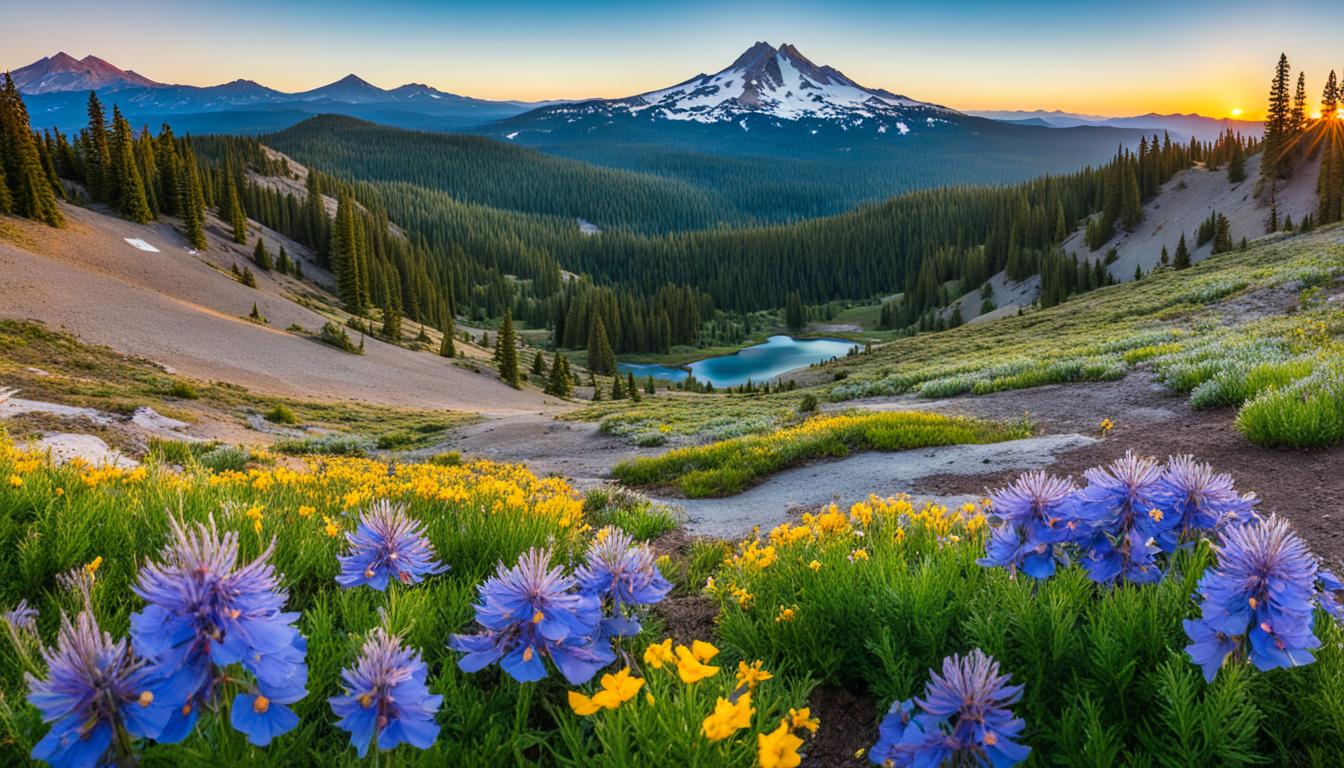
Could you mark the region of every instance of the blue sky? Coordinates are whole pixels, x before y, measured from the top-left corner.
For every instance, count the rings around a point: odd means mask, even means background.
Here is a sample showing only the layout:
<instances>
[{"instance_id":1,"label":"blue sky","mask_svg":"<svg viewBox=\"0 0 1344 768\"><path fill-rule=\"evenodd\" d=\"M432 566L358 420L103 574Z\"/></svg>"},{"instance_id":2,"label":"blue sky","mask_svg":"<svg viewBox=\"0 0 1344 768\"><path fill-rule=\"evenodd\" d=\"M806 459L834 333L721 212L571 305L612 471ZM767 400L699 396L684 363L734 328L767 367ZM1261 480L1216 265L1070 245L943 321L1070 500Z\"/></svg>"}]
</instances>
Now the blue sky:
<instances>
[{"instance_id":1,"label":"blue sky","mask_svg":"<svg viewBox=\"0 0 1344 768\"><path fill-rule=\"evenodd\" d=\"M835 66L860 82L965 109L1048 108L1115 114L1155 111L1198 111L1219 116L1237 107L1258 116L1274 61L1281 50L1308 73L1310 93L1316 97L1329 68L1344 70L1344 2L1045 2L837 2L643 3L596 0L589 2L385 2L238 0L234 2L34 1L8 11L9 24L0 33L0 67L15 68L61 49L80 58L89 52L155 79L205 85L242 77L290 91L313 87L353 72L385 88L413 80L458 93L489 98L539 99L629 95L721 68L754 41L791 42L814 61Z\"/></svg>"}]
</instances>

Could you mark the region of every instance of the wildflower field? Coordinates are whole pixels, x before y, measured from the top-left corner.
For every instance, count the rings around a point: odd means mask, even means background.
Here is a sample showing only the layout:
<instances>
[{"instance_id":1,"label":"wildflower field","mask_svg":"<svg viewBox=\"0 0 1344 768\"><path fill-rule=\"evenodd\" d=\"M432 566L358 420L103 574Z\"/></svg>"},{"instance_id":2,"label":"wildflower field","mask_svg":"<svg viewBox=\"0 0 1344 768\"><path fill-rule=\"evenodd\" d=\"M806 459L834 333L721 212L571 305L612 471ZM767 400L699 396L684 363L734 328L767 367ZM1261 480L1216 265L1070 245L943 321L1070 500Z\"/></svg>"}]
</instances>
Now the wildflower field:
<instances>
[{"instance_id":1,"label":"wildflower field","mask_svg":"<svg viewBox=\"0 0 1344 768\"><path fill-rule=\"evenodd\" d=\"M563 481L488 462L403 464L355 458L315 458L284 464L259 453L242 472L146 465L133 471L51 463L6 441L0 456L0 760L5 764L320 765L799 766L829 719L807 701L819 683L869 691L875 706L859 715L863 759L889 765L1339 765L1344 737L1344 636L1338 581L1277 517L1262 517L1226 476L1185 457L1162 463L1130 455L1089 473L1083 485L1035 474L961 509L876 498L844 510L832 507L718 551L709 572L658 556L639 538L667 531L667 516L618 492L581 497ZM702 637L671 638L654 608L675 595L704 592L718 608L714 631Z\"/></svg>"}]
</instances>

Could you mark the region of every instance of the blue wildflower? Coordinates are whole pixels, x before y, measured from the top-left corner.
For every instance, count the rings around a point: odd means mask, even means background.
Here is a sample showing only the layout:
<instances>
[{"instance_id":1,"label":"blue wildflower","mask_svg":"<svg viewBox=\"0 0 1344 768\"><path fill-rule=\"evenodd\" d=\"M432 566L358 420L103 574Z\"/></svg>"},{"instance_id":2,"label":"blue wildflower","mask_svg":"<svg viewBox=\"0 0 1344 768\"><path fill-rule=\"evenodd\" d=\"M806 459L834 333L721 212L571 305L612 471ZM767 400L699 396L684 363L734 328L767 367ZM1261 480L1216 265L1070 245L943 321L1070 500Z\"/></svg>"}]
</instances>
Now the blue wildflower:
<instances>
[{"instance_id":1,"label":"blue wildflower","mask_svg":"<svg viewBox=\"0 0 1344 768\"><path fill-rule=\"evenodd\" d=\"M1075 487L1071 480L1048 475L1043 472L1032 472L1021 476L1009 487L991 493L993 527L987 543L986 556L976 561L985 566L1002 567L1014 573L1020 570L1033 578L1044 579L1054 574L1058 563L1068 562L1062 545L1076 535L1078 527Z\"/></svg>"},{"instance_id":2,"label":"blue wildflower","mask_svg":"<svg viewBox=\"0 0 1344 768\"><path fill-rule=\"evenodd\" d=\"M965 656L954 655L944 660L941 675L933 671L922 698L894 703L879 727L879 740L869 752L869 758L874 764L898 766L980 765L1009 766L1025 760L1031 748L1016 742L1025 727L1024 721L1014 717L1008 707L1021 699L1022 685L1008 685L1011 675L1000 675L998 663L978 649Z\"/></svg>"},{"instance_id":3,"label":"blue wildflower","mask_svg":"<svg viewBox=\"0 0 1344 768\"><path fill-rule=\"evenodd\" d=\"M1344 605L1334 593L1344 592L1344 583L1330 570L1322 569L1317 572L1317 584L1318 590L1317 603L1320 608L1325 611L1336 621L1344 625Z\"/></svg>"},{"instance_id":4,"label":"blue wildflower","mask_svg":"<svg viewBox=\"0 0 1344 768\"><path fill-rule=\"evenodd\" d=\"M26 599L21 599L15 608L3 614L3 619L10 630L13 634L35 634L37 630L36 625L37 611L30 607Z\"/></svg>"},{"instance_id":5,"label":"blue wildflower","mask_svg":"<svg viewBox=\"0 0 1344 768\"><path fill-rule=\"evenodd\" d=\"M480 602L474 606L476 620L485 630L475 635L453 635L448 646L465 654L459 661L459 667L468 672L476 672L497 661L505 672L521 682L533 682L546 676L544 660L548 656L571 684L580 685L590 680L598 670L615 660L610 648L594 640L602 616L599 602L594 596L574 594L575 580L552 565L550 551L533 548L523 554L515 568L507 569L501 562L495 575L479 588Z\"/></svg>"},{"instance_id":6,"label":"blue wildflower","mask_svg":"<svg viewBox=\"0 0 1344 768\"><path fill-rule=\"evenodd\" d=\"M1311 650L1321 646L1313 631L1313 601L1316 596L1317 564L1302 541L1293 533L1287 522L1272 515L1267 521L1226 528L1214 548L1218 561L1198 582L1198 592L1202 599L1202 614L1199 620L1185 620L1185 629L1192 643L1185 649L1193 661L1202 667L1207 681L1212 681L1223 664L1232 657L1246 652L1257 669L1263 670L1308 664L1314 660Z\"/></svg>"},{"instance_id":7,"label":"blue wildflower","mask_svg":"<svg viewBox=\"0 0 1344 768\"><path fill-rule=\"evenodd\" d=\"M32 757L60 768L91 767L100 764L110 746L124 752L131 737L157 737L170 716L169 706L161 699L156 681L132 652L125 639L114 642L110 634L101 631L91 613L85 609L73 624L63 616L55 647L42 652L49 671L45 681L26 674L30 693L28 699L42 714L43 720L53 725L32 751ZM121 753L117 761L131 761L134 756Z\"/></svg>"},{"instance_id":8,"label":"blue wildflower","mask_svg":"<svg viewBox=\"0 0 1344 768\"><path fill-rule=\"evenodd\" d=\"M1157 507L1174 516L1178 522L1164 532L1164 549L1170 551L1175 543L1174 536L1181 542L1189 542L1197 532L1215 532L1228 525L1246 524L1254 518L1254 506L1259 502L1254 494L1241 495L1236 492L1231 474L1217 474L1209 464L1200 462L1188 455L1170 457L1166 468L1153 493L1153 499Z\"/></svg>"},{"instance_id":9,"label":"blue wildflower","mask_svg":"<svg viewBox=\"0 0 1344 768\"><path fill-rule=\"evenodd\" d=\"M603 528L597 535L589 550L585 561L576 572L580 593L598 598L606 610L600 625L597 640L601 641L609 637L629 637L639 634L640 621L629 609L657 603L664 599L672 588L657 568L652 550L645 544L636 545L629 534L614 528Z\"/></svg>"},{"instance_id":10,"label":"blue wildflower","mask_svg":"<svg viewBox=\"0 0 1344 768\"><path fill-rule=\"evenodd\" d=\"M379 591L385 590L390 579L394 578L404 584L416 584L426 576L443 572L448 567L436 561L434 549L425 535L422 524L407 515L404 505L395 505L385 500L378 500L364 513L356 530L345 534L352 548L349 553L338 558L342 569L336 583L345 588L367 585Z\"/></svg>"},{"instance_id":11,"label":"blue wildflower","mask_svg":"<svg viewBox=\"0 0 1344 768\"><path fill-rule=\"evenodd\" d=\"M306 641L293 625L299 614L281 611L287 598L269 561L275 542L253 562L238 566L238 533L218 534L214 524L185 528L175 520L171 522L173 539L161 554L162 562L145 565L133 590L149 604L131 617L131 636L136 652L152 662L155 673L166 680L165 692L175 705L172 718L157 739L168 743L182 740L194 727L200 704L214 704L215 685L228 665L239 664L255 678L255 686L235 698L231 722L258 746L298 725L290 705L306 695Z\"/></svg>"},{"instance_id":12,"label":"blue wildflower","mask_svg":"<svg viewBox=\"0 0 1344 768\"><path fill-rule=\"evenodd\" d=\"M1155 460L1129 453L1108 467L1089 469L1085 473L1088 484L1078 495L1080 520L1084 524L1078 543L1081 550L1081 562L1091 579L1099 583L1109 583L1117 579L1139 584L1159 582L1163 575L1156 558L1164 542L1173 549L1179 518L1159 506L1158 492L1163 470Z\"/></svg>"},{"instance_id":13,"label":"blue wildflower","mask_svg":"<svg viewBox=\"0 0 1344 768\"><path fill-rule=\"evenodd\" d=\"M362 759L376 735L378 749L391 750L403 742L421 749L428 749L440 733L434 718L444 697L430 694L426 682L427 668L417 651L403 647L399 638L380 627L374 630L364 644L355 666L341 672L346 694L328 699L333 711L340 719L338 726L350 732L352 744Z\"/></svg>"}]
</instances>

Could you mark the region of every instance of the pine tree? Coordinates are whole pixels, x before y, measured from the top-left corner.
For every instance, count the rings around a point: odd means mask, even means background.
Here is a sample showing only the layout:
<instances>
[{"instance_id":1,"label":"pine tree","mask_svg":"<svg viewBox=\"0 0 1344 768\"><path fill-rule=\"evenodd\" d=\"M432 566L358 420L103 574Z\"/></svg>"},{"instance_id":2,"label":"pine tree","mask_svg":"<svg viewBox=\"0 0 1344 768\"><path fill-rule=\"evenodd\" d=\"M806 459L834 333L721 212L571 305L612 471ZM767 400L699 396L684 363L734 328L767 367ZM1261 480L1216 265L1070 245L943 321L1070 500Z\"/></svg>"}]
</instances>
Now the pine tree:
<instances>
[{"instance_id":1,"label":"pine tree","mask_svg":"<svg viewBox=\"0 0 1344 768\"><path fill-rule=\"evenodd\" d=\"M339 197L335 220L331 228L330 262L337 279L338 292L347 310L356 315L364 315L366 287L363 283L359 252L360 248L354 201L347 192Z\"/></svg>"},{"instance_id":2,"label":"pine tree","mask_svg":"<svg viewBox=\"0 0 1344 768\"><path fill-rule=\"evenodd\" d=\"M608 338L605 323L599 313L593 321L590 327L588 343L588 369L594 373L601 374L610 374L615 372L615 356Z\"/></svg>"},{"instance_id":3,"label":"pine tree","mask_svg":"<svg viewBox=\"0 0 1344 768\"><path fill-rule=\"evenodd\" d=\"M1332 120L1336 118L1341 98L1341 93L1335 70L1331 70L1329 74L1323 91L1321 116L1323 120Z\"/></svg>"},{"instance_id":4,"label":"pine tree","mask_svg":"<svg viewBox=\"0 0 1344 768\"><path fill-rule=\"evenodd\" d=\"M543 351L538 350L534 357L531 365L530 374L534 376L545 377L547 372Z\"/></svg>"},{"instance_id":5,"label":"pine tree","mask_svg":"<svg viewBox=\"0 0 1344 768\"><path fill-rule=\"evenodd\" d=\"M292 270L292 266L284 245L282 243L279 248L279 252L275 262L275 268L283 274L290 274Z\"/></svg>"},{"instance_id":6,"label":"pine tree","mask_svg":"<svg viewBox=\"0 0 1344 768\"><path fill-rule=\"evenodd\" d=\"M1305 72L1300 72L1297 82L1290 119L1290 135L1295 140L1305 129L1307 121L1306 104L1306 89Z\"/></svg>"},{"instance_id":7,"label":"pine tree","mask_svg":"<svg viewBox=\"0 0 1344 768\"><path fill-rule=\"evenodd\" d=\"M442 335L442 339L439 351L440 355L446 357L456 357L456 351L454 338L456 334L454 319L450 313L445 313L441 329Z\"/></svg>"},{"instance_id":8,"label":"pine tree","mask_svg":"<svg viewBox=\"0 0 1344 768\"><path fill-rule=\"evenodd\" d=\"M517 343L512 316L512 309L505 311L497 338L499 352L498 369L502 379L515 388L519 387L520 379L517 351Z\"/></svg>"},{"instance_id":9,"label":"pine tree","mask_svg":"<svg viewBox=\"0 0 1344 768\"><path fill-rule=\"evenodd\" d=\"M625 389L629 398L635 402L639 402L643 399L633 376L633 372L627 372L627 380Z\"/></svg>"},{"instance_id":10,"label":"pine tree","mask_svg":"<svg viewBox=\"0 0 1344 768\"><path fill-rule=\"evenodd\" d=\"M208 244L204 233L205 203L197 162L193 151L188 147L183 162L179 165L178 195L184 227L184 233L189 245L196 250L205 250Z\"/></svg>"},{"instance_id":11,"label":"pine tree","mask_svg":"<svg viewBox=\"0 0 1344 768\"><path fill-rule=\"evenodd\" d=\"M1167 247L1164 244L1161 250L1159 262L1161 266L1165 267L1170 264L1170 260Z\"/></svg>"},{"instance_id":12,"label":"pine tree","mask_svg":"<svg viewBox=\"0 0 1344 768\"><path fill-rule=\"evenodd\" d=\"M544 392L555 397L567 397L571 395L573 382L569 372L568 362L565 356L558 353L552 363L548 380Z\"/></svg>"},{"instance_id":13,"label":"pine tree","mask_svg":"<svg viewBox=\"0 0 1344 768\"><path fill-rule=\"evenodd\" d=\"M1227 133L1229 152L1227 175L1229 183L1234 184L1244 181L1247 177L1245 169L1245 158L1244 149L1240 140L1232 135L1231 127Z\"/></svg>"},{"instance_id":14,"label":"pine tree","mask_svg":"<svg viewBox=\"0 0 1344 768\"><path fill-rule=\"evenodd\" d=\"M656 394L655 382L651 374L646 379L644 387L645 393L649 395L653 395Z\"/></svg>"},{"instance_id":15,"label":"pine tree","mask_svg":"<svg viewBox=\"0 0 1344 768\"><path fill-rule=\"evenodd\" d=\"M1260 174L1271 182L1285 175L1285 167L1284 158L1291 139L1291 122L1292 109L1289 91L1290 68L1285 54L1281 54L1271 86L1265 125L1263 157Z\"/></svg>"},{"instance_id":16,"label":"pine tree","mask_svg":"<svg viewBox=\"0 0 1344 768\"><path fill-rule=\"evenodd\" d=\"M231 223L233 243L244 244L247 238L247 215L239 197L237 187L230 175L226 183L227 216Z\"/></svg>"},{"instance_id":17,"label":"pine tree","mask_svg":"<svg viewBox=\"0 0 1344 768\"><path fill-rule=\"evenodd\" d=\"M63 220L51 183L42 164L40 152L33 133L25 105L11 77L6 72L3 86L0 90L0 166L3 170L3 181L6 188L7 209L19 216L38 220L52 226L60 226Z\"/></svg>"},{"instance_id":18,"label":"pine tree","mask_svg":"<svg viewBox=\"0 0 1344 768\"><path fill-rule=\"evenodd\" d=\"M383 323L381 329L381 335L394 343L401 343L401 316L391 299L390 295L385 294L382 310Z\"/></svg>"},{"instance_id":19,"label":"pine tree","mask_svg":"<svg viewBox=\"0 0 1344 768\"><path fill-rule=\"evenodd\" d=\"M258 236L252 257L252 262L262 270L267 272L271 271L274 265L271 257L262 238Z\"/></svg>"},{"instance_id":20,"label":"pine tree","mask_svg":"<svg viewBox=\"0 0 1344 768\"><path fill-rule=\"evenodd\" d=\"M1191 266L1191 258L1183 232L1179 239L1174 256L1173 265L1176 270L1183 270Z\"/></svg>"},{"instance_id":21,"label":"pine tree","mask_svg":"<svg viewBox=\"0 0 1344 768\"><path fill-rule=\"evenodd\" d=\"M614 401L617 400L625 399L625 393L621 376L618 374L613 377L610 392L610 399Z\"/></svg>"},{"instance_id":22,"label":"pine tree","mask_svg":"<svg viewBox=\"0 0 1344 768\"><path fill-rule=\"evenodd\" d=\"M112 158L108 139L105 113L95 92L90 91L87 109L89 123L87 135L89 151L85 154L86 182L91 196L97 201L114 202L114 182L112 176Z\"/></svg>"}]
</instances>

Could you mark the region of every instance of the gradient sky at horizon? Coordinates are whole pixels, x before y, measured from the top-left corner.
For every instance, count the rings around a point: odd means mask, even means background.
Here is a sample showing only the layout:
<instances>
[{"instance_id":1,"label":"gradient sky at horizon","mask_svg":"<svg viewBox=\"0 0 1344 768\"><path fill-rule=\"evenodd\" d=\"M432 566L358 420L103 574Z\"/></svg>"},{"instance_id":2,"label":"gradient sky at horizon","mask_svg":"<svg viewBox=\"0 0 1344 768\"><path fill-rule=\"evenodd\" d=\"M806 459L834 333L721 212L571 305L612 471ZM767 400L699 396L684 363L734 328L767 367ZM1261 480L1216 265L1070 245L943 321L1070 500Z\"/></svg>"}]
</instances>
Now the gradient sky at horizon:
<instances>
[{"instance_id":1,"label":"gradient sky at horizon","mask_svg":"<svg viewBox=\"0 0 1344 768\"><path fill-rule=\"evenodd\" d=\"M1270 5L1237 0L1095 2L950 0L941 3L859 0L718 3L694 0L672 4L610 0L584 2L391 0L376 4L346 0L236 0L226 3L197 0L47 0L10 8L0 36L0 68L14 69L61 50L80 58L90 53L159 81L206 86L244 77L287 92L313 88L353 72L383 88L412 81L479 98L532 100L633 95L725 67L756 40L794 44L815 63L832 65L858 82L962 109L1053 109L1107 115L1129 115L1147 112L1195 112L1223 118L1239 107L1249 119L1260 118L1276 56L1285 50L1295 71L1307 71L1309 96L1315 104L1329 69L1343 70L1344 1L1288 0Z\"/></svg>"}]
</instances>

